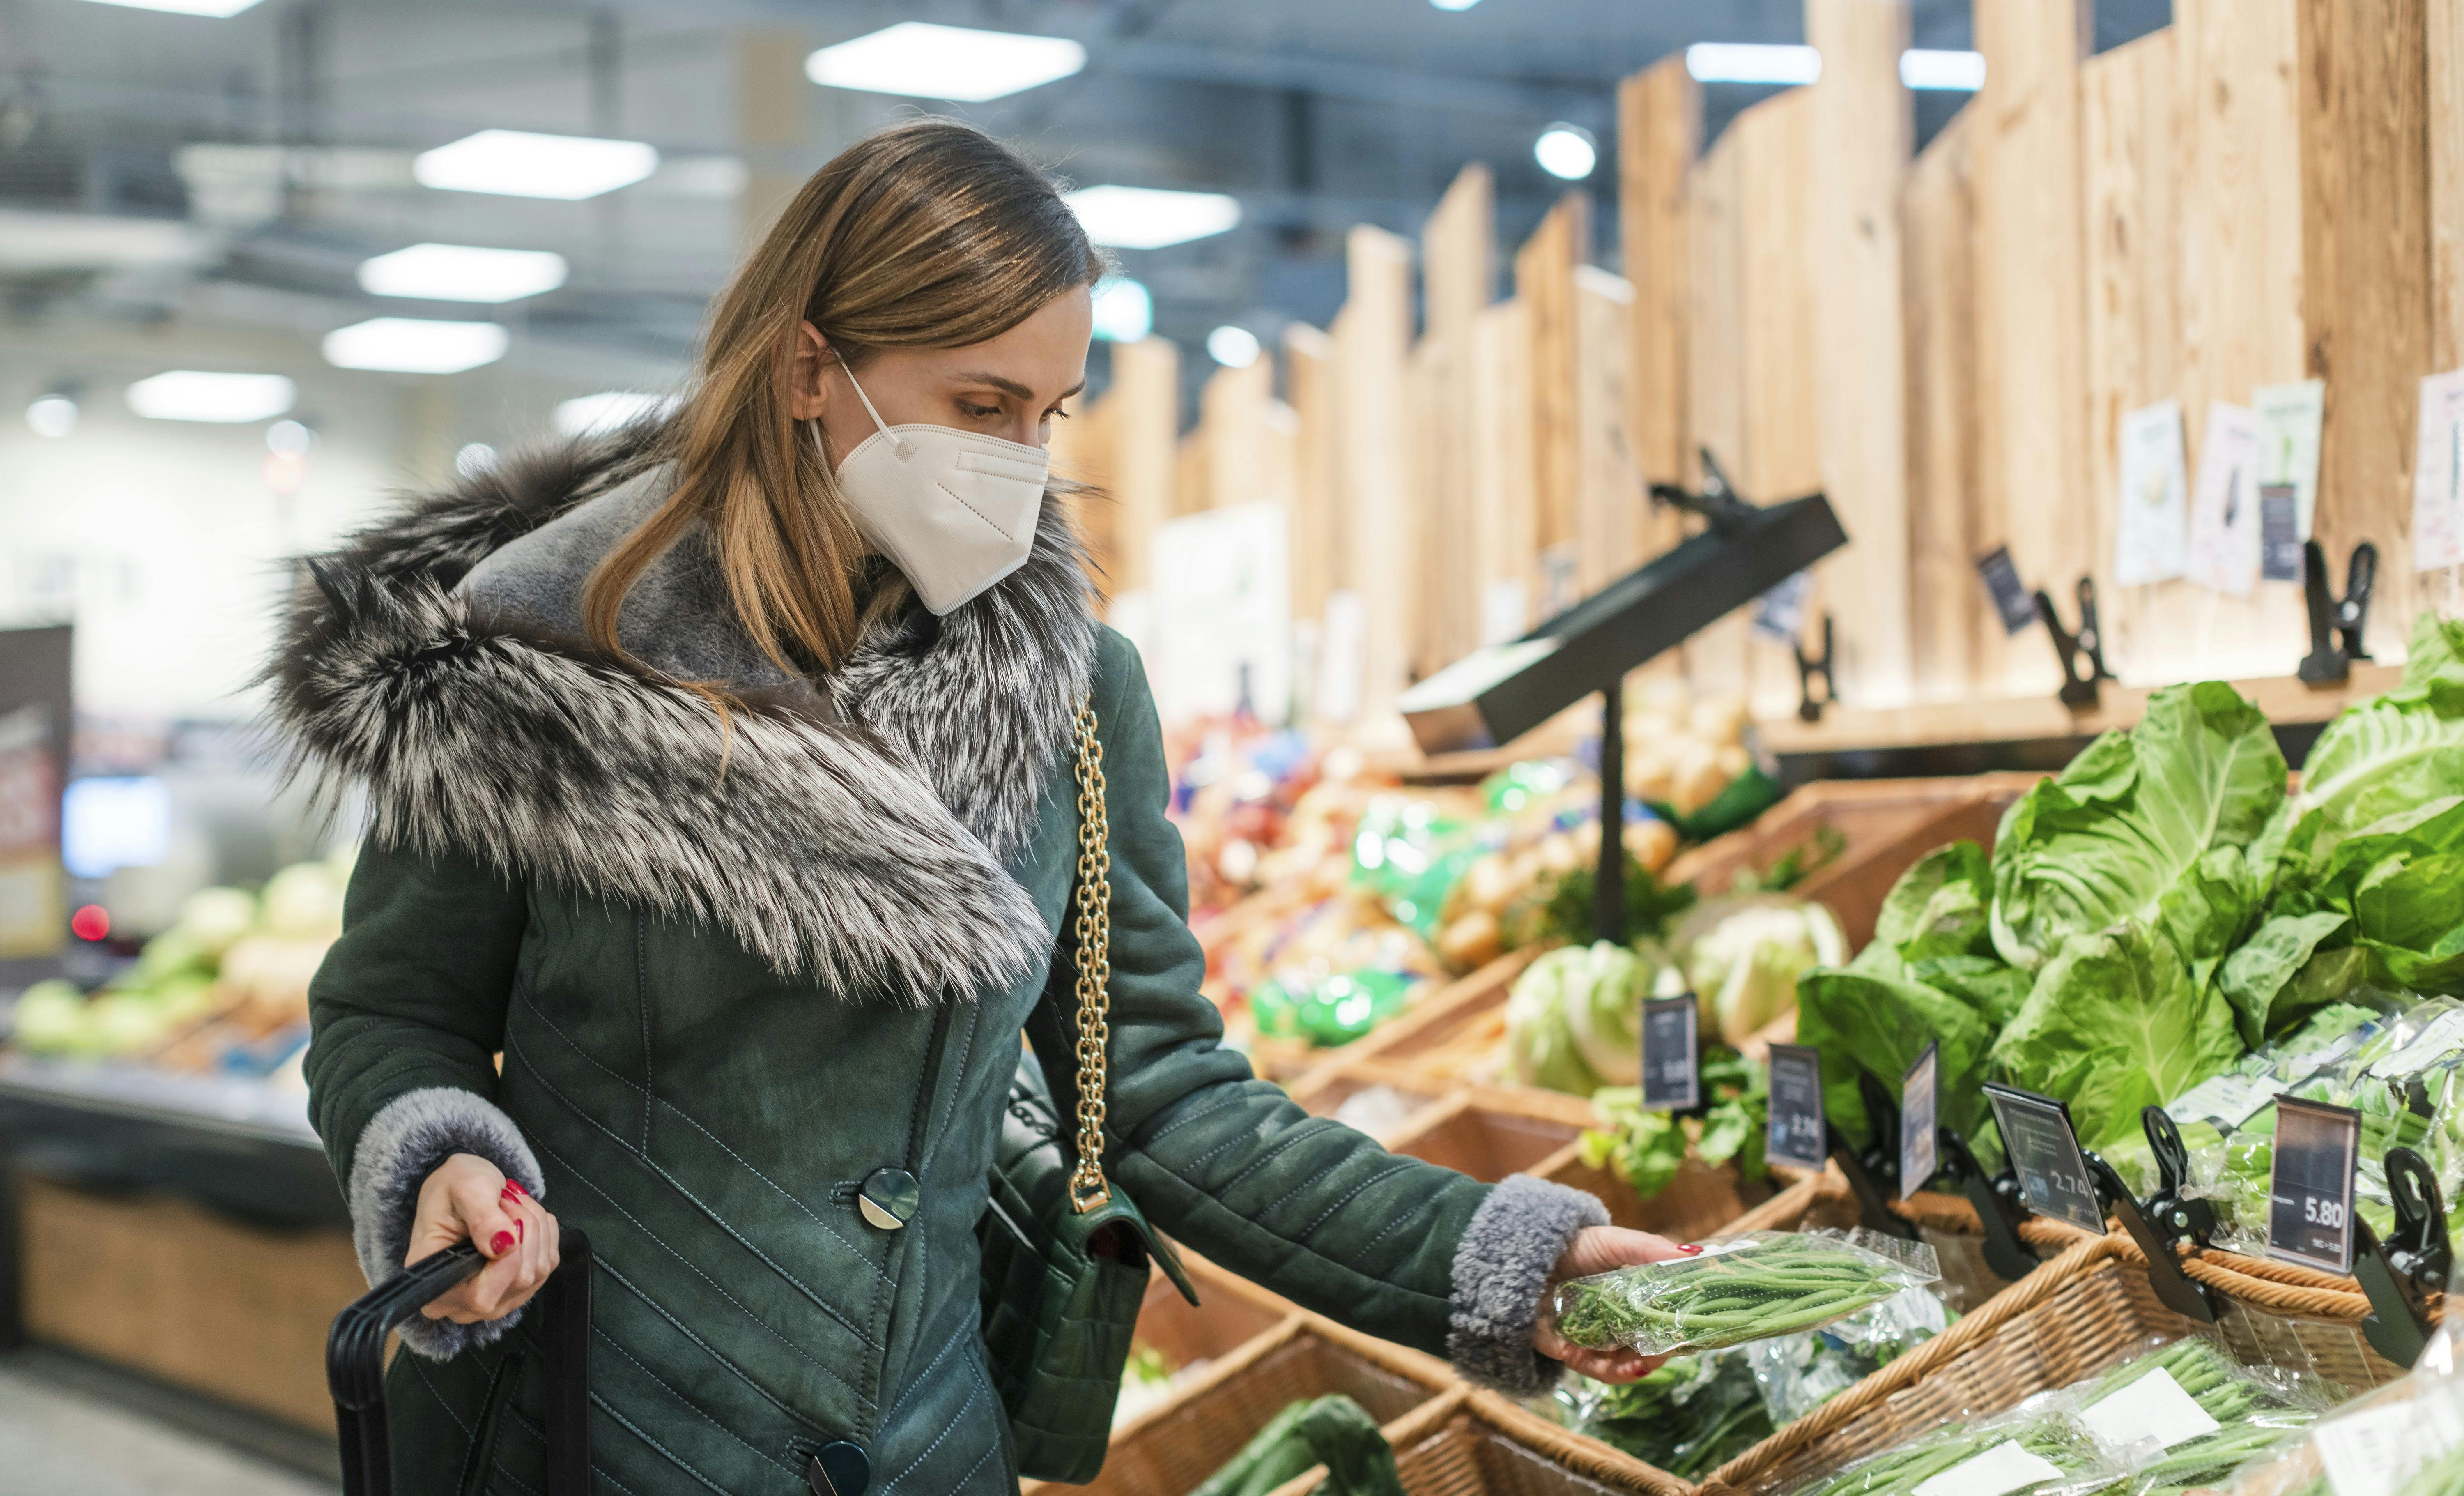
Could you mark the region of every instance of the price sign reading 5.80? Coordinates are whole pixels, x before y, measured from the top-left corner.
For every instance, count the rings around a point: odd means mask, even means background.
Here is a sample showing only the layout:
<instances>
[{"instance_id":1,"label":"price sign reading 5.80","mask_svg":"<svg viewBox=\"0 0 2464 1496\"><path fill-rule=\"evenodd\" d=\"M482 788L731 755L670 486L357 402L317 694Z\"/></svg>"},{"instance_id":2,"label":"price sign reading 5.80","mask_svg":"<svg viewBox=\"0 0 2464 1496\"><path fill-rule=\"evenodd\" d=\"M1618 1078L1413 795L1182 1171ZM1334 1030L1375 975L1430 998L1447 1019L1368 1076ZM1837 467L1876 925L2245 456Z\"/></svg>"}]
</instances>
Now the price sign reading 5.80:
<instances>
[{"instance_id":1,"label":"price sign reading 5.80","mask_svg":"<svg viewBox=\"0 0 2464 1496\"><path fill-rule=\"evenodd\" d=\"M2338 1273L2350 1273L2354 1251L2353 1202L2360 1114L2351 1109L2279 1095L2273 1155L2268 1245L2275 1256Z\"/></svg>"},{"instance_id":2,"label":"price sign reading 5.80","mask_svg":"<svg viewBox=\"0 0 2464 1496\"><path fill-rule=\"evenodd\" d=\"M1820 1059L1817 1050L1808 1046L1775 1044L1769 1046L1770 1089L1766 1155L1771 1161L1809 1170L1821 1170L1828 1157L1828 1129L1823 1108Z\"/></svg>"},{"instance_id":3,"label":"price sign reading 5.80","mask_svg":"<svg viewBox=\"0 0 2464 1496\"><path fill-rule=\"evenodd\" d=\"M2019 1182L2024 1202L2035 1213L2096 1232L2103 1231L2103 1209L2065 1105L2057 1099L1990 1082L1984 1088Z\"/></svg>"}]
</instances>

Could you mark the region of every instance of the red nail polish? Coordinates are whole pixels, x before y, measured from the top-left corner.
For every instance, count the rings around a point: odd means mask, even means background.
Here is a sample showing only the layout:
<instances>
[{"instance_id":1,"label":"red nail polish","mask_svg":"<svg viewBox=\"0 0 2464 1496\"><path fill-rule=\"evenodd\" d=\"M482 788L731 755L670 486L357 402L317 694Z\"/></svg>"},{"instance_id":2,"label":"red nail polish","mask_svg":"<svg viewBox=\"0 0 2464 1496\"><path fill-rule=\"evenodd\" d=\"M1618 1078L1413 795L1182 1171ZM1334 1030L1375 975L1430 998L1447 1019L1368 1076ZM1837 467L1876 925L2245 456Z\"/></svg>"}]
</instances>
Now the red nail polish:
<instances>
[{"instance_id":1,"label":"red nail polish","mask_svg":"<svg viewBox=\"0 0 2464 1496\"><path fill-rule=\"evenodd\" d=\"M517 1197L527 1196L527 1191L518 1179L508 1178L505 1187L505 1192Z\"/></svg>"},{"instance_id":2,"label":"red nail polish","mask_svg":"<svg viewBox=\"0 0 2464 1496\"><path fill-rule=\"evenodd\" d=\"M1681 1245L1678 1250L1686 1255L1699 1255L1703 1250L1702 1246L1688 1243Z\"/></svg>"},{"instance_id":3,"label":"red nail polish","mask_svg":"<svg viewBox=\"0 0 2464 1496\"><path fill-rule=\"evenodd\" d=\"M498 1231L492 1239L491 1247L493 1255L501 1256L517 1245L518 1242L512 1231Z\"/></svg>"}]
</instances>

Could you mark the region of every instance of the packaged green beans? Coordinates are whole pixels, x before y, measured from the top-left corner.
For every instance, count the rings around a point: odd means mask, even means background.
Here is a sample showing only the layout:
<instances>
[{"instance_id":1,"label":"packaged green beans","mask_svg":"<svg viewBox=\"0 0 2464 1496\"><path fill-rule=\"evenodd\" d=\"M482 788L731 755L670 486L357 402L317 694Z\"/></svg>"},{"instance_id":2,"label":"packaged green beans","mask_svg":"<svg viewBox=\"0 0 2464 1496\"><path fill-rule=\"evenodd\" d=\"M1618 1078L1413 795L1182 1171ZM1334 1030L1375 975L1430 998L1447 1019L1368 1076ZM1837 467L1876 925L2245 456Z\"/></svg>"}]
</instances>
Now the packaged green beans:
<instances>
[{"instance_id":1,"label":"packaged green beans","mask_svg":"<svg viewBox=\"0 0 2464 1496\"><path fill-rule=\"evenodd\" d=\"M1557 1331L1573 1344L1595 1349L1629 1348L1650 1354L1723 1348L1822 1328L1910 1288L1939 1280L1932 1248L1859 1229L1849 1231L1749 1232L1705 1243L1699 1254L1568 1281L1552 1293L1549 1310Z\"/></svg>"}]
</instances>

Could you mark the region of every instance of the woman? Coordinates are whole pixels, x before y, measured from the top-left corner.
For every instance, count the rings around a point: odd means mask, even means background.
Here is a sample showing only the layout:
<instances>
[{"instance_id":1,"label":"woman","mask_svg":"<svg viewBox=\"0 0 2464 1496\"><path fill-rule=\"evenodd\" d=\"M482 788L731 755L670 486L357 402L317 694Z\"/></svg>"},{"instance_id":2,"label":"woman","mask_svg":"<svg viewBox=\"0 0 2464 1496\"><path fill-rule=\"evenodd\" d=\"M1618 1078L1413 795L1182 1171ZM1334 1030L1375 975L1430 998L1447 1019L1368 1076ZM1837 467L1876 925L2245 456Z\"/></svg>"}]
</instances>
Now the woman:
<instances>
[{"instance_id":1,"label":"woman","mask_svg":"<svg viewBox=\"0 0 2464 1496\"><path fill-rule=\"evenodd\" d=\"M1284 1295L1507 1387L1537 1386L1552 1354L1609 1377L1639 1375L1640 1357L1569 1352L1533 1326L1546 1279L1673 1253L1660 1239L1608 1229L1595 1199L1524 1177L1491 1189L1304 1114L1228 1049L1203 998L1155 714L1133 650L1094 622L1063 484L1046 484L1043 442L1082 378L1100 259L1046 178L976 131L930 120L881 132L812 178L717 303L693 394L663 426L508 465L412 505L317 565L272 669L281 721L320 778L363 786L371 822L340 939L315 981L309 1084L371 1283L466 1237L493 1262L412 1328L387 1383L400 1490L536 1492L541 1488L540 1382L517 1315L557 1260L559 1218L589 1230L597 1259L591 1457L607 1489L952 1493L1015 1489L1006 1421L986 1376L975 1235L1022 1030L1055 1076L1071 1073L1070 954L1059 938L1079 834L1072 723L1090 701L1110 781L1111 1071L1104 1167L1160 1230Z\"/></svg>"}]
</instances>

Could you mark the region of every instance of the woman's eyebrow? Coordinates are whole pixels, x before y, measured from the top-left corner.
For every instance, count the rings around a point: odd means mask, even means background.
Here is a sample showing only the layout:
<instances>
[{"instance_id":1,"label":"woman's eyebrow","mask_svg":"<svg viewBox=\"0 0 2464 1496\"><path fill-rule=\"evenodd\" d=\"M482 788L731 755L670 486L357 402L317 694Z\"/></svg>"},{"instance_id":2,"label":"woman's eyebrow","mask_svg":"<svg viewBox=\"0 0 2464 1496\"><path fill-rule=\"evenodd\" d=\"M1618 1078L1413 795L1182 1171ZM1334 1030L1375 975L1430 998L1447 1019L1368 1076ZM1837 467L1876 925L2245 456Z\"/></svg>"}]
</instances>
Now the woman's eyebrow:
<instances>
[{"instance_id":1,"label":"woman's eyebrow","mask_svg":"<svg viewBox=\"0 0 2464 1496\"><path fill-rule=\"evenodd\" d=\"M966 385L982 385L991 387L1023 402L1032 402L1034 398L1033 390L1015 381L990 372L976 371L958 373L950 377L953 384ZM1080 393L1087 385L1083 379L1056 398L1056 403Z\"/></svg>"}]
</instances>

